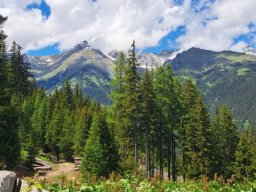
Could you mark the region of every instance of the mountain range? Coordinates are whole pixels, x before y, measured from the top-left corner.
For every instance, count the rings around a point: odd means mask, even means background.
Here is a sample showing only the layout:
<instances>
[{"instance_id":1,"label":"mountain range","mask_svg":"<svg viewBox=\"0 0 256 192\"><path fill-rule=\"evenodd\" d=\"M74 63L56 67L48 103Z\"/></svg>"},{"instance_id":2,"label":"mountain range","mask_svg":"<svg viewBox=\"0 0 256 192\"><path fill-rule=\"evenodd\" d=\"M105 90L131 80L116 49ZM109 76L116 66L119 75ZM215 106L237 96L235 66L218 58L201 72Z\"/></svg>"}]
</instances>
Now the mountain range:
<instances>
[{"instance_id":1,"label":"mountain range","mask_svg":"<svg viewBox=\"0 0 256 192\"><path fill-rule=\"evenodd\" d=\"M248 46L243 53L228 51L217 52L195 48L184 51L172 51L164 50L159 53L138 53L137 57L141 70L147 66L155 68L155 67L171 63L175 74L181 79L191 77L195 81L201 92L211 114L215 111L218 106L225 104L230 108L240 128L246 122L253 126L256 122L255 118L256 106L256 90L254 89L256 80L256 60L255 51ZM83 92L90 97L104 104L111 103L107 96L110 90L109 83L113 75L113 70L115 62L121 52L115 49L106 55L101 51L90 46L87 41L83 41L72 48L60 54L48 56L33 56L25 55L25 60L31 64L31 71L37 81L37 86L43 86L48 93L57 88L61 87L64 81L68 79L73 87L78 83L81 87Z\"/></svg>"}]
</instances>

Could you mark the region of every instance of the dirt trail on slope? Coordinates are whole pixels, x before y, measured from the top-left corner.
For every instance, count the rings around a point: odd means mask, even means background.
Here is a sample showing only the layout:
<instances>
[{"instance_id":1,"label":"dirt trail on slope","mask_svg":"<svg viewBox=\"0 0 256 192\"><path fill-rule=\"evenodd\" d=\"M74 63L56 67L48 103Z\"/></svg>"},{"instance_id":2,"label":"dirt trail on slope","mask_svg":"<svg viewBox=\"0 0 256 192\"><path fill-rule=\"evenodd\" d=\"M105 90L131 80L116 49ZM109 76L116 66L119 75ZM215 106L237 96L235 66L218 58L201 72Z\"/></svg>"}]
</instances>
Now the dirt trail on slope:
<instances>
[{"instance_id":1,"label":"dirt trail on slope","mask_svg":"<svg viewBox=\"0 0 256 192\"><path fill-rule=\"evenodd\" d=\"M65 163L60 163L54 164L54 165L50 171L47 171L45 175L38 176L37 178L41 180L46 180L47 183L52 183L59 182L64 178L70 181L70 180L75 181L73 180L78 180L80 174L79 171L75 171L75 164L73 163L67 162L63 162Z\"/></svg>"}]
</instances>

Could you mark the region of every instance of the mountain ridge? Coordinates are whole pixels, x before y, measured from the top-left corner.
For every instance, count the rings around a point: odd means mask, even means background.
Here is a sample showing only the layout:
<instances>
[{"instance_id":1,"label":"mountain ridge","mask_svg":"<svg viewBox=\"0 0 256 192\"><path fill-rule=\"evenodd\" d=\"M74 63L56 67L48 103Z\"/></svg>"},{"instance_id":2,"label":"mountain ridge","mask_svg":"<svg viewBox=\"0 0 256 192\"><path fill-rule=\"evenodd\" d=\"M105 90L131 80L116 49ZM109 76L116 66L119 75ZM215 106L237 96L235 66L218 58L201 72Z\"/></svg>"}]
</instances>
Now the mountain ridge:
<instances>
[{"instance_id":1,"label":"mountain ridge","mask_svg":"<svg viewBox=\"0 0 256 192\"><path fill-rule=\"evenodd\" d=\"M236 52L227 50L218 52L193 47L185 51L172 51L164 50L159 53L137 53L137 58L141 65L141 70L147 66L155 68L159 66L171 63L175 74L181 79L192 77L197 84L211 113L221 104L227 104L233 113L240 126L242 126L244 120L249 119L252 124L256 123L253 116L256 110L256 102L253 102L253 98L256 97L256 91L253 90L254 81L256 80L256 56L249 54ZM110 91L109 83L113 75L114 63L121 51L114 50L108 54L105 54L99 50L91 47L86 40L68 50L60 54L51 56L37 57L25 56L26 60L31 63L31 72L35 75L38 86L44 86L48 93L63 85L64 80L69 79L73 87L77 83L82 87L82 91L90 97L104 104L109 104L110 102L107 95ZM247 114L244 112L249 109ZM241 94L238 89L242 90Z\"/></svg>"}]
</instances>

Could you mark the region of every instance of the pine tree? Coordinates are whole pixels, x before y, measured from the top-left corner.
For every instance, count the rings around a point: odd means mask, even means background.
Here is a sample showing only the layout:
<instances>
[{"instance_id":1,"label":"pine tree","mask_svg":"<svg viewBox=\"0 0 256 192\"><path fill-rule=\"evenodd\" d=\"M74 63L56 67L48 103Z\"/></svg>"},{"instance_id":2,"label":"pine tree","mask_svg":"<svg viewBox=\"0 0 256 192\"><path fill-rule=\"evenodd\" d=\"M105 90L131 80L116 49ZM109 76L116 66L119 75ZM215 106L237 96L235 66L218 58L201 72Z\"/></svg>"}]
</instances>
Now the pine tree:
<instances>
[{"instance_id":1,"label":"pine tree","mask_svg":"<svg viewBox=\"0 0 256 192\"><path fill-rule=\"evenodd\" d=\"M155 101L157 109L157 128L156 132L157 136L156 135L157 144L156 142L157 148L157 156L158 160L159 168L160 179L163 179L164 158L163 144L164 136L164 127L165 123L164 120L163 108L164 104L163 103L164 101L163 92L165 84L164 83L164 68L162 67L160 67L156 69L154 76L154 85L155 97Z\"/></svg>"},{"instance_id":2,"label":"pine tree","mask_svg":"<svg viewBox=\"0 0 256 192\"><path fill-rule=\"evenodd\" d=\"M60 140L59 143L60 153L61 151L62 156L64 159L69 161L73 160L73 149L72 149L74 137L73 133L75 129L74 125L74 119L72 111L66 110L65 109L63 121L63 126L60 134L61 134Z\"/></svg>"},{"instance_id":3,"label":"pine tree","mask_svg":"<svg viewBox=\"0 0 256 192\"><path fill-rule=\"evenodd\" d=\"M83 94L81 89L77 83L74 90L74 97L73 95L74 101L75 109L80 109L83 105L84 104L83 99Z\"/></svg>"},{"instance_id":4,"label":"pine tree","mask_svg":"<svg viewBox=\"0 0 256 192\"><path fill-rule=\"evenodd\" d=\"M234 165L234 169L236 176L240 179L255 180L256 178L256 174L255 176L256 170L256 133L255 129L248 129L241 133L240 137L235 154L236 161L235 161Z\"/></svg>"},{"instance_id":5,"label":"pine tree","mask_svg":"<svg viewBox=\"0 0 256 192\"><path fill-rule=\"evenodd\" d=\"M120 167L121 167L123 171L128 171L128 172L134 169L134 163L132 159L133 155L132 151L134 151L130 149L130 142L131 138L127 137L127 133L130 128L126 122L126 110L124 105L125 105L124 101L126 96L125 91L126 81L125 79L126 71L128 63L125 57L125 54L121 52L118 59L115 64L114 73L114 77L111 82L111 90L110 97L113 103L110 108L109 112L110 116L108 120L110 125L112 125L114 129L113 131L118 145L118 149L120 158Z\"/></svg>"},{"instance_id":6,"label":"pine tree","mask_svg":"<svg viewBox=\"0 0 256 192\"><path fill-rule=\"evenodd\" d=\"M166 68L161 67L157 69L155 73L154 84L155 94L157 107L158 117L158 139L157 137L158 143L158 152L160 176L161 180L163 177L163 171L165 159L167 163L168 176L169 180L171 177L175 182L176 178L176 172L177 168L176 161L176 140L178 128L180 127L181 112L180 111L181 105L180 96L180 86L177 80L174 76L172 71L170 63Z\"/></svg>"},{"instance_id":7,"label":"pine tree","mask_svg":"<svg viewBox=\"0 0 256 192\"><path fill-rule=\"evenodd\" d=\"M133 153L134 164L135 166L138 162L138 153L140 137L141 136L140 123L141 113L140 115L141 107L141 102L140 79L140 75L138 74L137 67L139 65L137 62L135 50L135 40L132 45L132 50L129 56L128 61L128 66L126 67L125 76L125 88L124 86L125 93L123 101L123 106L125 110L124 114L124 118L127 129L126 128L125 133L127 136L127 149L125 150L128 150ZM132 160L132 157L127 158Z\"/></svg>"},{"instance_id":8,"label":"pine tree","mask_svg":"<svg viewBox=\"0 0 256 192\"><path fill-rule=\"evenodd\" d=\"M70 83L68 80L65 80L63 87L61 90L61 96L60 101L63 107L68 109L70 110L74 109L74 105L73 94Z\"/></svg>"},{"instance_id":9,"label":"pine tree","mask_svg":"<svg viewBox=\"0 0 256 192\"><path fill-rule=\"evenodd\" d=\"M226 106L221 106L216 112L215 116L212 121L212 135L211 139L212 151L213 162L212 169L213 167L212 174L217 173L224 176L225 177L230 177L232 173L232 164L234 163L235 159L235 153L238 140L238 137L237 128L233 121L232 115Z\"/></svg>"},{"instance_id":10,"label":"pine tree","mask_svg":"<svg viewBox=\"0 0 256 192\"><path fill-rule=\"evenodd\" d=\"M154 145L155 143L154 138L156 131L155 132L156 126L156 108L154 91L153 86L153 74L146 67L142 80L141 88L142 90L142 126L144 130L145 140L146 171L146 175L149 179L149 177L153 177L154 171L154 160L153 162L154 156Z\"/></svg>"},{"instance_id":11,"label":"pine tree","mask_svg":"<svg viewBox=\"0 0 256 192\"><path fill-rule=\"evenodd\" d=\"M109 119L110 124L114 125L114 131L118 142L120 158L121 158L120 165L123 169L124 172L131 173L132 171L136 171L136 167L138 160L138 154L140 138L142 134L141 133L140 121L141 117L141 105L140 76L137 70L137 63L135 51L135 41L132 45L132 50L127 60L126 61L125 56L122 52L116 64L114 78L111 84L112 90L110 96L113 101L113 104L110 111L111 115Z\"/></svg>"},{"instance_id":12,"label":"pine tree","mask_svg":"<svg viewBox=\"0 0 256 192\"><path fill-rule=\"evenodd\" d=\"M93 120L90 130L88 139L87 139L84 151L84 155L82 165L82 171L85 176L108 176L112 172L117 170L118 160L118 154L114 139L110 133L110 130L106 122L106 117L104 111L100 109L94 113Z\"/></svg>"},{"instance_id":13,"label":"pine tree","mask_svg":"<svg viewBox=\"0 0 256 192\"><path fill-rule=\"evenodd\" d=\"M93 114L93 109L91 106L89 109L84 107L79 113L78 116L78 120L75 129L74 144L73 148L74 150L74 154L77 156L82 156L82 154L83 154L86 141L89 135L89 131L91 126Z\"/></svg>"},{"instance_id":14,"label":"pine tree","mask_svg":"<svg viewBox=\"0 0 256 192\"><path fill-rule=\"evenodd\" d=\"M210 168L209 161L210 163L209 154L210 147L209 138L210 122L206 107L204 105L198 90L190 79L185 81L183 91L184 95L183 96L184 107L185 111L182 120L182 128L180 131L180 143L182 150L183 155L182 159L183 163L183 176L185 180L187 176L191 178L197 178L203 175L209 175L209 166Z\"/></svg>"},{"instance_id":15,"label":"pine tree","mask_svg":"<svg viewBox=\"0 0 256 192\"><path fill-rule=\"evenodd\" d=\"M23 160L26 166L31 166L34 161L34 159L38 152L39 146L38 141L38 132L32 128L32 122L31 122L34 110L34 98L32 97L27 97L24 101L22 105L22 113L19 131L19 135L21 143L22 150L27 152L27 155Z\"/></svg>"},{"instance_id":16,"label":"pine tree","mask_svg":"<svg viewBox=\"0 0 256 192\"><path fill-rule=\"evenodd\" d=\"M6 46L5 42L6 36L2 29L5 22L7 18L0 15L0 168L5 168L9 169L16 165L19 159L20 153L20 144L18 136L18 115L17 108L12 105L11 100L11 96L8 90L8 84L7 61Z\"/></svg>"},{"instance_id":17,"label":"pine tree","mask_svg":"<svg viewBox=\"0 0 256 192\"><path fill-rule=\"evenodd\" d=\"M29 94L32 85L29 79L33 76L29 73L30 66L28 63L24 62L23 56L21 53L22 48L15 42L13 42L10 52L11 52L11 57L8 66L9 73L8 74L9 81L9 85L11 92L11 93L15 94L18 98L18 104L21 105L21 101L22 97Z\"/></svg>"},{"instance_id":18,"label":"pine tree","mask_svg":"<svg viewBox=\"0 0 256 192\"><path fill-rule=\"evenodd\" d=\"M34 107L33 105L34 110L32 115L30 119L31 121L32 128L36 134L37 135L36 138L37 138L34 142L35 145L39 147L44 148L45 146L45 138L46 126L47 100L44 89L41 88L34 92L33 96L34 98Z\"/></svg>"},{"instance_id":19,"label":"pine tree","mask_svg":"<svg viewBox=\"0 0 256 192\"><path fill-rule=\"evenodd\" d=\"M61 154L60 147L60 143L61 135L63 128L64 114L63 110L60 105L61 104L56 104L54 110L52 114L52 117L48 123L48 125L46 129L46 142L52 153L52 154L56 156L58 162L60 159L60 152Z\"/></svg>"}]
</instances>

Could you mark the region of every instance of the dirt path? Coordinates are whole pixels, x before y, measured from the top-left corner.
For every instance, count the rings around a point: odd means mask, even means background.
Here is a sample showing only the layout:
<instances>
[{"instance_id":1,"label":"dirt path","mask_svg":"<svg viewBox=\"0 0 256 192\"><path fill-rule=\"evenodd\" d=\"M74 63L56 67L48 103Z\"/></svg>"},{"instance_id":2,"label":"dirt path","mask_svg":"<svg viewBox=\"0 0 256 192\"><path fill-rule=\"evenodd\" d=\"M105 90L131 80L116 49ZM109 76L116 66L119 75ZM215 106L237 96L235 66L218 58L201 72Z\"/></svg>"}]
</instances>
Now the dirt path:
<instances>
[{"instance_id":1,"label":"dirt path","mask_svg":"<svg viewBox=\"0 0 256 192\"><path fill-rule=\"evenodd\" d=\"M41 181L42 179L47 181L48 183L52 183L60 181L63 177L64 178L68 180L77 180L80 174L79 171L75 171L75 165L74 163L64 162L65 163L60 163L54 164L52 170L46 172L46 174L38 177Z\"/></svg>"}]
</instances>

